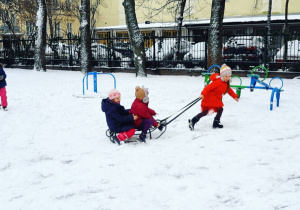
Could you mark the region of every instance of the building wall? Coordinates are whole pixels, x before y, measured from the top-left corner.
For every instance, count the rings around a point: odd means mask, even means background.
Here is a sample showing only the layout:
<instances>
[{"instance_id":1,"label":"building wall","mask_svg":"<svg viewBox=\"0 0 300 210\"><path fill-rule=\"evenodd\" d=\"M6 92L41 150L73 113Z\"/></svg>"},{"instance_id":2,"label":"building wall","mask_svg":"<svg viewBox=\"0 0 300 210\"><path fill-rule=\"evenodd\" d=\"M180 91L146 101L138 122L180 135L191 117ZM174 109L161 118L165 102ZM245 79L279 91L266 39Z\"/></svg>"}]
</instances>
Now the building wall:
<instances>
[{"instance_id":1,"label":"building wall","mask_svg":"<svg viewBox=\"0 0 300 210\"><path fill-rule=\"evenodd\" d=\"M98 15L96 16L97 22L95 27L99 27L125 25L126 23L125 19L124 8L122 4L123 0L101 0L101 4L98 8ZM225 8L225 17L236 16L247 16L267 14L268 8L269 0L227 0ZM139 3L143 0L136 0L136 11L138 22L143 24L145 21L156 22L174 22L175 19L173 11L168 8L159 14L155 14L155 11L145 8L139 6ZM186 8L189 8L185 14L185 20L200 20L204 18L210 18L211 8L211 1L195 0L187 0ZM66 33L67 23L72 23L73 33L78 35L80 23L77 17L59 16L57 20L61 21L61 29L63 37ZM272 7L272 14L284 14L285 10L285 4L286 0L273 0ZM300 0L293 0L289 2L289 14L296 13L300 13ZM162 5L159 5L159 1L146 0L144 6L151 8L158 8ZM22 33L26 33L26 20L18 21ZM76 2L80 5L81 0L71 0ZM58 0L61 2L65 2L65 0ZM92 2L96 0L91 0ZM0 23L2 25L1 20ZM1 37L1 30L0 35Z\"/></svg>"},{"instance_id":2,"label":"building wall","mask_svg":"<svg viewBox=\"0 0 300 210\"><path fill-rule=\"evenodd\" d=\"M245 16L260 15L267 14L268 10L269 0L227 0L225 8L225 17L236 16ZM155 12L150 9L143 8L137 6L141 0L136 0L136 9L137 18L139 23L144 23L145 21L156 22L172 22L175 20L174 13L172 10L165 9L162 13L155 15ZM187 0L186 8L192 8L187 11L184 18L186 20L190 19L195 20L205 18L210 18L211 14L211 1L191 0ZM118 0L119 10L119 16L114 16L110 15L108 18L109 25L125 25L125 20L124 9L122 5L123 0ZM272 5L272 14L284 14L285 10L285 4L286 0L273 0ZM300 1L289 1L289 13L300 13ZM157 8L160 6L159 3L153 4L153 1L145 1L144 6L147 7Z\"/></svg>"}]
</instances>

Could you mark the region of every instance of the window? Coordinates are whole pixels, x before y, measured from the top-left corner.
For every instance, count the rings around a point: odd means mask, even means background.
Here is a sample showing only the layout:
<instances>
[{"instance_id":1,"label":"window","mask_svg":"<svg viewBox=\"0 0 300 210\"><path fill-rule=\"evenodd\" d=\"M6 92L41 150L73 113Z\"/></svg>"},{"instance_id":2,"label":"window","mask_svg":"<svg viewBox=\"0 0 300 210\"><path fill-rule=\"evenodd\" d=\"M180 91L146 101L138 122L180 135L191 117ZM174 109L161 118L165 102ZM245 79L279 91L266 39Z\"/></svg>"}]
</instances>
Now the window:
<instances>
[{"instance_id":1,"label":"window","mask_svg":"<svg viewBox=\"0 0 300 210\"><path fill-rule=\"evenodd\" d=\"M69 33L73 34L73 32L72 23L67 23L67 31L68 35Z\"/></svg>"},{"instance_id":2,"label":"window","mask_svg":"<svg viewBox=\"0 0 300 210\"><path fill-rule=\"evenodd\" d=\"M228 29L223 29L223 35L228 36L244 35L246 34L246 28L226 28Z\"/></svg>"},{"instance_id":3,"label":"window","mask_svg":"<svg viewBox=\"0 0 300 210\"><path fill-rule=\"evenodd\" d=\"M28 35L32 34L32 33L34 30L33 31L34 27L34 26L31 22L27 21L26 22L26 34Z\"/></svg>"},{"instance_id":4,"label":"window","mask_svg":"<svg viewBox=\"0 0 300 210\"><path fill-rule=\"evenodd\" d=\"M116 32L116 37L119 38L125 38L129 37L129 36L128 32Z\"/></svg>"},{"instance_id":5,"label":"window","mask_svg":"<svg viewBox=\"0 0 300 210\"><path fill-rule=\"evenodd\" d=\"M69 10L67 11L71 10L71 0L67 0L65 1L66 9L67 10Z\"/></svg>"},{"instance_id":6,"label":"window","mask_svg":"<svg viewBox=\"0 0 300 210\"><path fill-rule=\"evenodd\" d=\"M163 30L162 32L162 36L165 37L176 37L177 33L177 31L175 30Z\"/></svg>"},{"instance_id":7,"label":"window","mask_svg":"<svg viewBox=\"0 0 300 210\"><path fill-rule=\"evenodd\" d=\"M61 35L61 29L60 22L56 23L55 24L55 35L56 37L60 37Z\"/></svg>"}]
</instances>

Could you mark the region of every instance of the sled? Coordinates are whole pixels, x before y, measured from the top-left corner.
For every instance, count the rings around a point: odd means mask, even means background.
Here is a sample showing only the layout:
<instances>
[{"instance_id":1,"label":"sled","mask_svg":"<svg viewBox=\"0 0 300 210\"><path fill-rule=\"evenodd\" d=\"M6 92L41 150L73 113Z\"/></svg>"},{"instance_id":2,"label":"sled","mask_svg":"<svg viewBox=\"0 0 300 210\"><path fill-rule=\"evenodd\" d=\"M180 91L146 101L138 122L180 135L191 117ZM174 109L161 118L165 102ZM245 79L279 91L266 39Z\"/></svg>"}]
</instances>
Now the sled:
<instances>
[{"instance_id":1,"label":"sled","mask_svg":"<svg viewBox=\"0 0 300 210\"><path fill-rule=\"evenodd\" d=\"M162 120L156 120L159 124L163 125L163 127L160 134L156 137L156 139L160 138L165 132L167 129L167 125L171 123L173 121L190 108L194 105L199 101L202 99L198 98L197 98L179 110L177 112ZM108 129L106 132L106 136L109 137L110 141L115 144L114 137L119 133L113 132ZM146 133L150 135L150 139L152 139L152 132L158 129L158 128L153 126L148 130L149 131ZM134 135L140 135L142 131L137 129ZM123 141L126 143L133 142L137 142L135 141ZM176 114L178 115L175 115Z\"/></svg>"}]
</instances>

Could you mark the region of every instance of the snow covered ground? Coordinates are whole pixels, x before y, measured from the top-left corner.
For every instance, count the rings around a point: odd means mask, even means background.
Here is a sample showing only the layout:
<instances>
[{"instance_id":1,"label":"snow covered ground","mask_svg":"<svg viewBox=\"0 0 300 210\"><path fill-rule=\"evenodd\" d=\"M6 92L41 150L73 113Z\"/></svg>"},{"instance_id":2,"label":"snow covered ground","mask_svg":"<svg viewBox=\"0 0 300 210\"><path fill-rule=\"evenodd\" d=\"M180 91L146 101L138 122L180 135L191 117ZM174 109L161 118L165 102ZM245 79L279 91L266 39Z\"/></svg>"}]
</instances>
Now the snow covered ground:
<instances>
[{"instance_id":1,"label":"snow covered ground","mask_svg":"<svg viewBox=\"0 0 300 210\"><path fill-rule=\"evenodd\" d=\"M109 75L99 75L98 80L98 94L93 93L92 77L90 77L89 89L86 93L86 97L82 97L82 80L83 76L80 72L58 71L50 70L46 73L19 69L5 69L7 74L8 112L0 110L0 205L2 210L116 210L164 209L181 210L217 209L258 210L283 209L294 210L300 209L300 120L299 115L300 99L299 95L300 79L283 79L284 84L279 106L269 110L271 91L256 89L252 92L247 89L242 90L240 102L235 101L227 95L224 98L225 108L221 119L224 129L212 129L213 115L202 118L191 133L186 122L200 111L200 102L194 106L170 124L164 135L158 139L147 140L147 143L126 144L119 146L111 143L105 134L107 127L104 114L101 110L101 101L113 86L113 78ZM150 75L146 78L136 78L134 74L124 73L115 73L117 88L122 94L121 104L129 109L134 99L134 88L138 85L148 87L150 94L150 107L159 112L158 119L167 117L198 97L204 85L204 77L178 76L158 76ZM244 86L250 84L250 78L242 78ZM153 137L158 136L160 131L154 131Z\"/></svg>"}]
</instances>

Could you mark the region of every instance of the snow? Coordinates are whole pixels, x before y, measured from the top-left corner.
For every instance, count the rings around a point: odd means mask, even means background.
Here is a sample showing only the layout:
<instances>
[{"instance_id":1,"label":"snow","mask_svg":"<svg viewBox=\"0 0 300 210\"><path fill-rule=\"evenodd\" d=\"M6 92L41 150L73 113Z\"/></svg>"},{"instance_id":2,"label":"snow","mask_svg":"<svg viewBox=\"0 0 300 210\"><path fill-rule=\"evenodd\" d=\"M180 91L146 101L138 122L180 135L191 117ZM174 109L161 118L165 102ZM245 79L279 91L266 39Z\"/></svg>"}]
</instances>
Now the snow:
<instances>
[{"instance_id":1,"label":"snow","mask_svg":"<svg viewBox=\"0 0 300 210\"><path fill-rule=\"evenodd\" d=\"M154 139L161 131L153 131L153 140L147 139L147 143L124 144L120 146L111 143L105 134L107 127L104 114L101 110L101 101L113 86L113 80L110 75L98 75L98 94L93 92L92 77L89 77L89 90L82 97L82 80L84 75L79 72L49 70L45 73L28 70L6 68L8 100L8 111L0 110L1 127L0 144L0 197L1 209L17 210L94 209L121 209L125 210L140 209L222 209L255 210L278 209L295 210L300 208L300 158L299 153L300 141L299 95L298 91L300 87L299 79L283 79L284 84L279 106L269 110L271 91L256 89L252 92L247 89L242 90L240 101L236 102L228 95L224 96L224 111L221 119L224 129L212 129L213 115L202 118L191 132L186 122L200 111L200 102L168 125L166 132L158 139ZM149 88L150 107L159 113L158 119L166 118L199 96L204 84L204 76L166 76L150 75L146 78L127 73L114 73L117 83L117 88L122 94L121 104L129 109L134 99L134 87L143 85ZM250 78L242 77L243 85L250 85ZM267 85L271 79L266 79Z\"/></svg>"}]
</instances>

